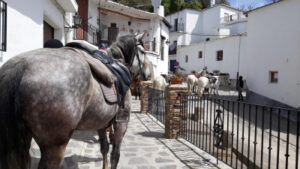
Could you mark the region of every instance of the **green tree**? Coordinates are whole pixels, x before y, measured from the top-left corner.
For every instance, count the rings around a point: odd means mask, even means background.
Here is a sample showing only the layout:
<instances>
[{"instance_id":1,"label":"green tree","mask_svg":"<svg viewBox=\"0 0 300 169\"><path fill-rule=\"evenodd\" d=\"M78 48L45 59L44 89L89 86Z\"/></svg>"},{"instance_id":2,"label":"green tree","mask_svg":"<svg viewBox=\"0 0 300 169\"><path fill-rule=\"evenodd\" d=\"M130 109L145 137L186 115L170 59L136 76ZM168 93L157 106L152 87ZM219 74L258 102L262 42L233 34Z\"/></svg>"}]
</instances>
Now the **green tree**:
<instances>
[{"instance_id":1,"label":"green tree","mask_svg":"<svg viewBox=\"0 0 300 169\"><path fill-rule=\"evenodd\" d=\"M194 9L199 10L203 9L203 7L202 3L195 0L192 1L184 2L183 7L184 8Z\"/></svg>"}]
</instances>

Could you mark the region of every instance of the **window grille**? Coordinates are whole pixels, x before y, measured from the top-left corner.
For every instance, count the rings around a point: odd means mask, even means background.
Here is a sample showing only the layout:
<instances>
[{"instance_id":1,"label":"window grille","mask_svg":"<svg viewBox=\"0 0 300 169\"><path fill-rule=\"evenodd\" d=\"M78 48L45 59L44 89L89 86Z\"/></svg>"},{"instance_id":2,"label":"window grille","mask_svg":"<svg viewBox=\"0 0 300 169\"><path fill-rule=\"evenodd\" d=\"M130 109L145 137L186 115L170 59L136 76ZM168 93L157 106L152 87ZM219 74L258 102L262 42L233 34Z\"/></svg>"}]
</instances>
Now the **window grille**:
<instances>
[{"instance_id":1,"label":"window grille","mask_svg":"<svg viewBox=\"0 0 300 169\"><path fill-rule=\"evenodd\" d=\"M219 61L222 61L223 59L223 50L219 50L218 52L217 50L217 59L215 60Z\"/></svg>"},{"instance_id":2,"label":"window grille","mask_svg":"<svg viewBox=\"0 0 300 169\"><path fill-rule=\"evenodd\" d=\"M269 76L270 76L269 80L270 78L270 83L278 83L278 71L270 71Z\"/></svg>"},{"instance_id":3,"label":"window grille","mask_svg":"<svg viewBox=\"0 0 300 169\"><path fill-rule=\"evenodd\" d=\"M7 6L6 2L5 2L2 0L0 0L0 29L1 27L0 32L0 51L6 51L7 45Z\"/></svg>"}]
</instances>

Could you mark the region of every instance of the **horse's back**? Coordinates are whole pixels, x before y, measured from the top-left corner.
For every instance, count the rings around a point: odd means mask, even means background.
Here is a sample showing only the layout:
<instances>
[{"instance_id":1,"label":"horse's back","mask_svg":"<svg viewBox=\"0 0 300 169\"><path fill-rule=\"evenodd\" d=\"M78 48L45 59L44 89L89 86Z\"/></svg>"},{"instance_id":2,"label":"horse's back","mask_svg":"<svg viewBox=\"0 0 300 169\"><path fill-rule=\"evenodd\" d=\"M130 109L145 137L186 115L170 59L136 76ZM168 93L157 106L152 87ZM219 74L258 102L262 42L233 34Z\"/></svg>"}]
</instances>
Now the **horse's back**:
<instances>
[{"instance_id":1,"label":"horse's back","mask_svg":"<svg viewBox=\"0 0 300 169\"><path fill-rule=\"evenodd\" d=\"M208 85L209 83L209 79L206 77L203 76L198 79L198 84L199 84L204 87Z\"/></svg>"},{"instance_id":2,"label":"horse's back","mask_svg":"<svg viewBox=\"0 0 300 169\"><path fill-rule=\"evenodd\" d=\"M55 138L67 139L70 135L70 131L74 129L80 120L87 103L91 78L91 74L88 64L79 56L74 51L62 49L41 49L25 53L18 56L19 60L27 63L23 73L23 76L19 86L18 101L22 103L20 109L23 111L24 117L32 131L33 135L40 135L36 140L38 142L43 142L50 137L56 140Z\"/></svg>"},{"instance_id":3,"label":"horse's back","mask_svg":"<svg viewBox=\"0 0 300 169\"><path fill-rule=\"evenodd\" d=\"M195 75L191 74L192 75L188 75L187 80L194 83L197 82L198 79L197 78Z\"/></svg>"}]
</instances>

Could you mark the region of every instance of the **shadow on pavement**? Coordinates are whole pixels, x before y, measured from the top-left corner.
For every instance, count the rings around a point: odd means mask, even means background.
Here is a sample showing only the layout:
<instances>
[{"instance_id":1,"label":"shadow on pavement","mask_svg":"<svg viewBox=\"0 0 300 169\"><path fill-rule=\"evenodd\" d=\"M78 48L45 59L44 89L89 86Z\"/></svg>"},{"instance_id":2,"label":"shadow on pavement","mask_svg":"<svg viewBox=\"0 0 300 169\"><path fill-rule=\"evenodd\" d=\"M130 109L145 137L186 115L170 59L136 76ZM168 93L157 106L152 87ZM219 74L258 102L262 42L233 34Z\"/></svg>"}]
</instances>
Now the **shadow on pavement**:
<instances>
[{"instance_id":1,"label":"shadow on pavement","mask_svg":"<svg viewBox=\"0 0 300 169\"><path fill-rule=\"evenodd\" d=\"M159 138L157 139L161 138L165 138L165 137L164 133L158 132L154 132L150 131L152 132L144 132L136 133L144 137L150 137Z\"/></svg>"},{"instance_id":2,"label":"shadow on pavement","mask_svg":"<svg viewBox=\"0 0 300 169\"><path fill-rule=\"evenodd\" d=\"M98 143L98 139L95 139L97 138L95 137L99 135L94 131L76 131L75 133L74 131L74 135L73 133L72 139L85 142L91 144Z\"/></svg>"}]
</instances>

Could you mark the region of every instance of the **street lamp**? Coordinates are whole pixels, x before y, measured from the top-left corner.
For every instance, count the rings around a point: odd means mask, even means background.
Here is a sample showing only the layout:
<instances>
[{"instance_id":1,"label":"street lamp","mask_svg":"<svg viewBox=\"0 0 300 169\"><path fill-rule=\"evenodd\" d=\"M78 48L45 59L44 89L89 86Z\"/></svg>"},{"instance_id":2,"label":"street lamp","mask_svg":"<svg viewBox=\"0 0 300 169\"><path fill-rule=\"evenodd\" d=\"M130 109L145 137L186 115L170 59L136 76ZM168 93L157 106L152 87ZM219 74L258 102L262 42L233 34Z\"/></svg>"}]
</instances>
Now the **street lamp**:
<instances>
[{"instance_id":1,"label":"street lamp","mask_svg":"<svg viewBox=\"0 0 300 169\"><path fill-rule=\"evenodd\" d=\"M81 25L82 21L82 20L81 16L76 13L75 14L73 17L73 19L74 25L69 27L64 27L67 28L72 29L76 29Z\"/></svg>"}]
</instances>

